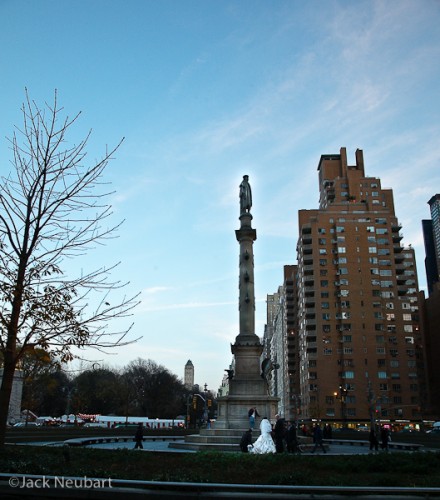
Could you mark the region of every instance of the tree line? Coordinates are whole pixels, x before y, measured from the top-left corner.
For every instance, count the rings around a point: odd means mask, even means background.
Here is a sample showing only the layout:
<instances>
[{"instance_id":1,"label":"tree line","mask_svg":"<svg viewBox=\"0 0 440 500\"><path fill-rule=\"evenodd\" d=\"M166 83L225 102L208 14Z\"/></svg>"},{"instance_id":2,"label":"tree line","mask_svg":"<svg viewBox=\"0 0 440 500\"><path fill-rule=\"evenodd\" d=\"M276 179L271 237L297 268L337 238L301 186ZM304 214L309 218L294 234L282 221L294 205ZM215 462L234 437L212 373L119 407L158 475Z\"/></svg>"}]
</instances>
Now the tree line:
<instances>
[{"instance_id":1,"label":"tree line","mask_svg":"<svg viewBox=\"0 0 440 500\"><path fill-rule=\"evenodd\" d=\"M139 416L153 418L174 418L179 415L187 415L187 402L193 392L186 388L179 378L163 366L151 360L138 358L122 368L118 369L102 366L85 370L73 375L66 371L58 364L39 361L36 365L23 363L24 378L22 408L33 412L39 416L59 417L65 414L93 414L131 416Z\"/></svg>"}]
</instances>

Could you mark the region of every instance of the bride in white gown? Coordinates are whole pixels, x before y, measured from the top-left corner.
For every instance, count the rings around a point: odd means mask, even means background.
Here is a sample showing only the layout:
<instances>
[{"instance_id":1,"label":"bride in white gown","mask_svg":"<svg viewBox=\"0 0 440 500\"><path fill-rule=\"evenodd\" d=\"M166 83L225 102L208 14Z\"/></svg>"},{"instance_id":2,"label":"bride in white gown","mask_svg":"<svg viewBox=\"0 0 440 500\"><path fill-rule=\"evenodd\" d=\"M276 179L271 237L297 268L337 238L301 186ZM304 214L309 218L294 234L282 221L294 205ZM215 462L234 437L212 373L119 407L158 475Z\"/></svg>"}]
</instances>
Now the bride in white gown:
<instances>
[{"instance_id":1,"label":"bride in white gown","mask_svg":"<svg viewBox=\"0 0 440 500\"><path fill-rule=\"evenodd\" d=\"M271 423L266 417L261 420L260 428L261 434L257 440L253 445L249 445L248 448L250 453L260 454L271 453L276 453L276 449L271 435L272 429Z\"/></svg>"}]
</instances>

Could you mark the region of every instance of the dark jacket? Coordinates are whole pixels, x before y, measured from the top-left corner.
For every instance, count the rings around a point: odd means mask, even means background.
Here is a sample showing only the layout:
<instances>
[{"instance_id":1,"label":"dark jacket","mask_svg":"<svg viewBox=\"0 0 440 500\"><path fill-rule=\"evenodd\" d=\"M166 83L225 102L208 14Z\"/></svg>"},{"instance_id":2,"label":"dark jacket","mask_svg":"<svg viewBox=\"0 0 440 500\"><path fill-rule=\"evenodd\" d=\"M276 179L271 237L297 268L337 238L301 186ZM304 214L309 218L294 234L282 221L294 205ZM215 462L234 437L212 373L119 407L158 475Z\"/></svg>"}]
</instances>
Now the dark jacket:
<instances>
[{"instance_id":1,"label":"dark jacket","mask_svg":"<svg viewBox=\"0 0 440 500\"><path fill-rule=\"evenodd\" d=\"M242 437L240 443L240 448L242 452L248 452L248 445L252 445L252 432L249 430L242 435Z\"/></svg>"}]
</instances>

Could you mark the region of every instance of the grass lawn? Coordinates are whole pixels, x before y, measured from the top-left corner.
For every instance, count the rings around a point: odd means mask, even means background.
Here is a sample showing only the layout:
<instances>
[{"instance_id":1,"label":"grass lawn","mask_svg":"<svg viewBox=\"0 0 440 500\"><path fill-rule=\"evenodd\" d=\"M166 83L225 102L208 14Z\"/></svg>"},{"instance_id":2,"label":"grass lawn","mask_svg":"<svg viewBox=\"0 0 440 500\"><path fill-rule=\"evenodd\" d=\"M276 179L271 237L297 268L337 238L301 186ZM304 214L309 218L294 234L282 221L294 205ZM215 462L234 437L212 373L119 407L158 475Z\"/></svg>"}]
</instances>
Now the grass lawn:
<instances>
[{"instance_id":1,"label":"grass lawn","mask_svg":"<svg viewBox=\"0 0 440 500\"><path fill-rule=\"evenodd\" d=\"M435 452L401 453L382 453L375 455L339 456L251 455L236 453L200 452L196 453L165 453L123 449L119 450L104 450L96 449L6 445L0 456L0 472L6 473L108 478L131 479L153 481L165 481L210 483L288 485L357 486L375 486L438 487L440 483L440 453Z\"/></svg>"}]
</instances>

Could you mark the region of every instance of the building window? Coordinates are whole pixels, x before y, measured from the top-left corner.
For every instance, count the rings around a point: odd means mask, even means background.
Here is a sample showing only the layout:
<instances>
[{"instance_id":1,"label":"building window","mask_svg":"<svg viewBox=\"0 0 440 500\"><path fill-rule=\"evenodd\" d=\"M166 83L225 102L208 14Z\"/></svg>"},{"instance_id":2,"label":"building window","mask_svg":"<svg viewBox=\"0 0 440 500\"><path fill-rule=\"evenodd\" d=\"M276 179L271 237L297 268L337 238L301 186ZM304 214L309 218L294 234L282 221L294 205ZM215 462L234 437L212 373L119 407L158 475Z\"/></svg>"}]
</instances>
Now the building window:
<instances>
[{"instance_id":1,"label":"building window","mask_svg":"<svg viewBox=\"0 0 440 500\"><path fill-rule=\"evenodd\" d=\"M411 321L412 319L412 318L411 314L403 314L403 320L406 321Z\"/></svg>"},{"instance_id":2,"label":"building window","mask_svg":"<svg viewBox=\"0 0 440 500\"><path fill-rule=\"evenodd\" d=\"M377 248L375 247L369 247L368 250L370 254L376 254L377 252Z\"/></svg>"},{"instance_id":3,"label":"building window","mask_svg":"<svg viewBox=\"0 0 440 500\"><path fill-rule=\"evenodd\" d=\"M391 270L381 269L380 272L380 276L392 276L392 272Z\"/></svg>"},{"instance_id":4,"label":"building window","mask_svg":"<svg viewBox=\"0 0 440 500\"><path fill-rule=\"evenodd\" d=\"M392 288L393 284L393 282L391 281L383 280L385 281L381 281L381 283L380 283L382 288Z\"/></svg>"},{"instance_id":5,"label":"building window","mask_svg":"<svg viewBox=\"0 0 440 500\"><path fill-rule=\"evenodd\" d=\"M379 390L382 391L388 391L388 384L386 383L380 383L379 386Z\"/></svg>"},{"instance_id":6,"label":"building window","mask_svg":"<svg viewBox=\"0 0 440 500\"><path fill-rule=\"evenodd\" d=\"M335 409L333 408L327 408L326 411L326 416L333 417L335 416Z\"/></svg>"},{"instance_id":7,"label":"building window","mask_svg":"<svg viewBox=\"0 0 440 500\"><path fill-rule=\"evenodd\" d=\"M387 377L387 373L384 371L379 371L378 374L378 378L381 379L386 379Z\"/></svg>"}]
</instances>

